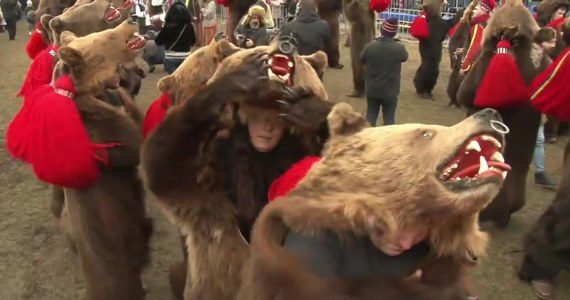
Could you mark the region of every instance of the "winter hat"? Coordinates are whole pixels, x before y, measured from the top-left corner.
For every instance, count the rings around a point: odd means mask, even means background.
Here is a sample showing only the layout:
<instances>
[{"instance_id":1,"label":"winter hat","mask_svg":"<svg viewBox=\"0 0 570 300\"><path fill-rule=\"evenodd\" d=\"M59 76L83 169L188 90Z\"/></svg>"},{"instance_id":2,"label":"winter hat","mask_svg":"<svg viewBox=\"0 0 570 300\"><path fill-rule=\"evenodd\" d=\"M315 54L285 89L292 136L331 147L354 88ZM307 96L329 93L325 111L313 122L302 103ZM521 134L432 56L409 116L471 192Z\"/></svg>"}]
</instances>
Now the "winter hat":
<instances>
[{"instance_id":1,"label":"winter hat","mask_svg":"<svg viewBox=\"0 0 570 300\"><path fill-rule=\"evenodd\" d=\"M389 18L384 21L381 26L380 31L382 36L385 37L393 38L397 34L398 30L398 22L397 18Z\"/></svg>"}]
</instances>

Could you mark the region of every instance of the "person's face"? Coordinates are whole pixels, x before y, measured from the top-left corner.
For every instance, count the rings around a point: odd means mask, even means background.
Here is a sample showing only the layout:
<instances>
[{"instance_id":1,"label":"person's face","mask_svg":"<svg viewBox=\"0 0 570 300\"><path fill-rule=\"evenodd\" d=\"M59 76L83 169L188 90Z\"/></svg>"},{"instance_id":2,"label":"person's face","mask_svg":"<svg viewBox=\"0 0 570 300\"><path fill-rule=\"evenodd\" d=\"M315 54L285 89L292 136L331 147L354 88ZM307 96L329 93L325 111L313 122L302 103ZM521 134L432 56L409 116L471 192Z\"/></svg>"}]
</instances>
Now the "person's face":
<instances>
[{"instance_id":1,"label":"person's face","mask_svg":"<svg viewBox=\"0 0 570 300\"><path fill-rule=\"evenodd\" d=\"M553 49L556 45L556 38L553 39L549 41L545 41L541 43L542 48L547 52Z\"/></svg>"},{"instance_id":2,"label":"person's face","mask_svg":"<svg viewBox=\"0 0 570 300\"><path fill-rule=\"evenodd\" d=\"M406 230L402 230L396 233L392 233L380 232L378 231L370 233L370 238L373 244L379 249L386 254L390 256L397 256L410 249L415 245L426 239L428 235L428 231L427 228L420 228L422 229Z\"/></svg>"},{"instance_id":3,"label":"person's face","mask_svg":"<svg viewBox=\"0 0 570 300\"><path fill-rule=\"evenodd\" d=\"M259 28L260 24L260 21L258 17L252 17L250 20L249 24L251 28L255 28L253 29Z\"/></svg>"},{"instance_id":4,"label":"person's face","mask_svg":"<svg viewBox=\"0 0 570 300\"><path fill-rule=\"evenodd\" d=\"M482 7L482 5L478 4L478 6L477 4L473 10L472 18L475 18L479 16L484 14L485 12L485 11Z\"/></svg>"},{"instance_id":5,"label":"person's face","mask_svg":"<svg viewBox=\"0 0 570 300\"><path fill-rule=\"evenodd\" d=\"M252 116L248 117L248 128L250 140L255 149L260 152L270 152L278 145L282 137L284 130L284 125L282 120L278 116L264 113L265 114L252 114Z\"/></svg>"},{"instance_id":6,"label":"person's face","mask_svg":"<svg viewBox=\"0 0 570 300\"><path fill-rule=\"evenodd\" d=\"M565 16L567 10L565 9L567 8L559 8L553 15L550 21L558 19Z\"/></svg>"}]
</instances>

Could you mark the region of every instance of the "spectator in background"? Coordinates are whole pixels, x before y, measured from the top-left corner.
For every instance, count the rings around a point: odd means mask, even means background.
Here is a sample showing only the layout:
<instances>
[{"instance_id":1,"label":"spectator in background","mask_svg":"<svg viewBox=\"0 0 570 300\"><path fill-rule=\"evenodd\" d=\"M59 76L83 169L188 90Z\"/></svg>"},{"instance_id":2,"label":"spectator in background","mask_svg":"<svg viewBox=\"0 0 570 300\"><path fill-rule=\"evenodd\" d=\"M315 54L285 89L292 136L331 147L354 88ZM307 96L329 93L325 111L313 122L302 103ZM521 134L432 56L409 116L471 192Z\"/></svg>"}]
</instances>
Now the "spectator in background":
<instances>
[{"instance_id":1,"label":"spectator in background","mask_svg":"<svg viewBox=\"0 0 570 300\"><path fill-rule=\"evenodd\" d=\"M134 4L132 8L131 9L131 16L137 23L139 27L139 31L142 35L143 34L145 33L146 21L147 17L146 12L146 7L145 0L134 0L133 3Z\"/></svg>"},{"instance_id":2,"label":"spectator in background","mask_svg":"<svg viewBox=\"0 0 570 300\"><path fill-rule=\"evenodd\" d=\"M403 62L407 61L409 55L405 47L394 39L398 31L398 20L395 18L390 18L383 22L380 30L381 36L368 44L364 49L361 55L361 61L366 68L366 73L365 84L367 100L367 119L372 126L376 126L379 110L382 109L383 123L385 125L395 124L395 116L398 98L400 92L401 70L401 66Z\"/></svg>"},{"instance_id":3,"label":"spectator in background","mask_svg":"<svg viewBox=\"0 0 570 300\"><path fill-rule=\"evenodd\" d=\"M191 16L185 4L180 2L174 2L166 14L164 25L155 40L157 45L163 45L165 48L164 67L168 74L172 74L190 53L191 47L195 44L196 40L194 29L191 22Z\"/></svg>"},{"instance_id":4,"label":"spectator in background","mask_svg":"<svg viewBox=\"0 0 570 300\"><path fill-rule=\"evenodd\" d=\"M34 6L32 1L30 0L28 0L25 7L24 12L28 25L29 35L31 36L35 29L36 23L35 18L31 16L30 17L30 12L37 9L37 5L35 6Z\"/></svg>"},{"instance_id":5,"label":"spectator in background","mask_svg":"<svg viewBox=\"0 0 570 300\"><path fill-rule=\"evenodd\" d=\"M252 48L256 46L267 45L269 43L266 20L266 10L261 6L256 4L250 7L248 13L241 21L234 33L239 47L244 48Z\"/></svg>"},{"instance_id":6,"label":"spectator in background","mask_svg":"<svg viewBox=\"0 0 570 300\"><path fill-rule=\"evenodd\" d=\"M281 35L290 36L296 39L299 55L311 55L318 51L324 51L325 44L331 40L331 33L327 22L321 19L317 13L316 6L314 0L301 0L299 3L299 8L297 16L294 20L284 25L281 30Z\"/></svg>"},{"instance_id":7,"label":"spectator in background","mask_svg":"<svg viewBox=\"0 0 570 300\"><path fill-rule=\"evenodd\" d=\"M551 180L546 173L544 165L545 151L544 117L543 115L538 131L534 152L535 180L535 184L539 185L547 189L556 190L556 183ZM556 45L556 31L549 27L547 27L540 30L535 36L535 43L541 46L547 54L553 51Z\"/></svg>"},{"instance_id":8,"label":"spectator in background","mask_svg":"<svg viewBox=\"0 0 570 300\"><path fill-rule=\"evenodd\" d=\"M16 24L18 17L18 6L21 4L16 0L0 0L0 8L2 12L3 17L6 23L6 28L8 32L9 40L16 40Z\"/></svg>"},{"instance_id":9,"label":"spectator in background","mask_svg":"<svg viewBox=\"0 0 570 300\"><path fill-rule=\"evenodd\" d=\"M202 16L202 45L208 45L215 36L217 32L216 8L216 4L214 0L205 0L204 6L201 10Z\"/></svg>"}]
</instances>

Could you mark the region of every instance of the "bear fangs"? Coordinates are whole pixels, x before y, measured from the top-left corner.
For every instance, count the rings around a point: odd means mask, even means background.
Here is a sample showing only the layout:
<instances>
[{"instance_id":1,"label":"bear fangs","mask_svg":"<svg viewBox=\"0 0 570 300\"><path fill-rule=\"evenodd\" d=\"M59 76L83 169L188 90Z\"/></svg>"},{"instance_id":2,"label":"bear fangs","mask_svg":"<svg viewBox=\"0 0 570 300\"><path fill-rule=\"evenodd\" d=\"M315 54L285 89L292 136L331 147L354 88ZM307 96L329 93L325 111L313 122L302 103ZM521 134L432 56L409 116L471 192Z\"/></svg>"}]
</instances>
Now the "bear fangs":
<instances>
[{"instance_id":1,"label":"bear fangs","mask_svg":"<svg viewBox=\"0 0 570 300\"><path fill-rule=\"evenodd\" d=\"M469 150L474 150L478 152L481 152L481 148L478 142L476 141L471 141L466 148L466 150L471 151Z\"/></svg>"}]
</instances>

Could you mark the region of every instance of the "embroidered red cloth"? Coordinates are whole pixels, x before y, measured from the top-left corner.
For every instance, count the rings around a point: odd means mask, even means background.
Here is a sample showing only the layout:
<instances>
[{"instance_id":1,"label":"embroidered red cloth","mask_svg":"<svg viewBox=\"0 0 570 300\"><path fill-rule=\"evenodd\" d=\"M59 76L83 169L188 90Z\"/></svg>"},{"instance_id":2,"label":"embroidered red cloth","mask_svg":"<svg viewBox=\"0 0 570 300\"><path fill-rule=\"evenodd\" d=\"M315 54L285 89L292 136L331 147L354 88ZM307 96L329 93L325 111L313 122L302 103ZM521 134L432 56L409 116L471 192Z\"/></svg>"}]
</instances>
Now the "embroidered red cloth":
<instances>
[{"instance_id":1,"label":"embroidered red cloth","mask_svg":"<svg viewBox=\"0 0 570 300\"><path fill-rule=\"evenodd\" d=\"M38 22L34 31L27 43L25 48L26 52L31 59L34 59L37 55L37 54L48 47L48 45L45 41L42 35L41 30L41 24L42 23Z\"/></svg>"},{"instance_id":2,"label":"embroidered red cloth","mask_svg":"<svg viewBox=\"0 0 570 300\"><path fill-rule=\"evenodd\" d=\"M284 196L297 186L297 185L305 176L314 164L320 160L320 157L312 156L308 156L293 165L281 176L275 180L274 180L269 189L268 196L269 203L277 198Z\"/></svg>"},{"instance_id":3,"label":"embroidered red cloth","mask_svg":"<svg viewBox=\"0 0 570 300\"><path fill-rule=\"evenodd\" d=\"M570 121L570 48L566 48L548 68L534 79L529 86L531 97L531 103L534 108L545 114L556 117L562 121Z\"/></svg>"}]
</instances>

